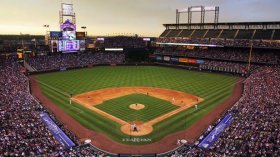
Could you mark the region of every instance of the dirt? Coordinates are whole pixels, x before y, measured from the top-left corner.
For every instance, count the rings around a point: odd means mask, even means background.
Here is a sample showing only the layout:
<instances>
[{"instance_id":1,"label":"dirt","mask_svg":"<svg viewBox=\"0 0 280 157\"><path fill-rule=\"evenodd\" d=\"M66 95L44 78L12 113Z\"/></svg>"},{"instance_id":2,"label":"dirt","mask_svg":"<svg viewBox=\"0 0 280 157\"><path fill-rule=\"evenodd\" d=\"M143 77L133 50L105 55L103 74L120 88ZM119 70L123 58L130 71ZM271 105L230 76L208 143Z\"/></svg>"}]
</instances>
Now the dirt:
<instances>
[{"instance_id":1,"label":"dirt","mask_svg":"<svg viewBox=\"0 0 280 157\"><path fill-rule=\"evenodd\" d=\"M141 104L132 104L128 107L134 110L141 110L145 108L145 105Z\"/></svg>"},{"instance_id":2,"label":"dirt","mask_svg":"<svg viewBox=\"0 0 280 157\"><path fill-rule=\"evenodd\" d=\"M100 114L101 115L116 122L120 124L121 126L120 130L124 133L131 136L131 135L136 136L141 136L150 134L153 130L153 125L162 121L174 115L195 105L203 101L203 99L193 95L186 93L178 91L167 89L162 88L142 87L121 87L117 88L109 88L97 90L92 91L73 96L71 99L81 105ZM154 97L168 101L174 105L181 106L177 109L156 118L141 125L141 129L136 132L131 132L131 125L127 122L119 118L105 112L95 107L95 106L104 102L105 101L116 98L128 95L133 94L144 94L148 96Z\"/></svg>"},{"instance_id":3,"label":"dirt","mask_svg":"<svg viewBox=\"0 0 280 157\"><path fill-rule=\"evenodd\" d=\"M165 137L161 140L157 142L150 144L138 146L127 145L116 142L111 139L104 134L87 129L80 124L74 119L67 114L50 100L42 94L40 87L36 80L32 76L31 81L31 89L32 93L35 97L39 99L43 106L47 107L57 118L61 122L70 130L77 136L81 139L91 139L93 145L103 150L114 153L119 154L140 154L157 153L161 153L169 151L177 147L177 139L185 139L189 142L194 142L204 131L208 126L214 122L228 109L241 97L243 89L243 85L241 80L235 85L234 90L232 96L223 102L215 108L213 112L211 112L205 116L197 122L188 128L182 131L177 132L169 135ZM176 104L179 105L180 103Z\"/></svg>"},{"instance_id":4,"label":"dirt","mask_svg":"<svg viewBox=\"0 0 280 157\"><path fill-rule=\"evenodd\" d=\"M167 89L162 88L142 87L121 87L117 88L108 88L96 90L84 93L78 95L74 95L71 100L78 100L80 103L88 105L93 106L103 103L105 101L116 98L132 94L145 94L145 95L154 97L168 101L175 105L180 106L184 106L191 102L197 101L198 102L203 100L203 99L193 95L186 93L178 91Z\"/></svg>"}]
</instances>

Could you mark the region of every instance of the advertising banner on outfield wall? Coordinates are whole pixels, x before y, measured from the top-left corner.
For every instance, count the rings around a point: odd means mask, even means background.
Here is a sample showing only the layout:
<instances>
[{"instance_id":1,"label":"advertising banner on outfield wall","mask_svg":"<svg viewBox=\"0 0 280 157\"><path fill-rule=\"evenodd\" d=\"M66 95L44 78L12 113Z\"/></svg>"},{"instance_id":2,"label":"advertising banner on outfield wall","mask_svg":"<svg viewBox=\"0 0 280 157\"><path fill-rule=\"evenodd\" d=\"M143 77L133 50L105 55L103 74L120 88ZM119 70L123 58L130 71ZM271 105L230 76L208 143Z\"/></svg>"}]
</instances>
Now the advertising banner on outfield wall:
<instances>
[{"instance_id":1,"label":"advertising banner on outfield wall","mask_svg":"<svg viewBox=\"0 0 280 157\"><path fill-rule=\"evenodd\" d=\"M196 59L190 59L189 58L188 63L195 64L196 63Z\"/></svg>"},{"instance_id":2,"label":"advertising banner on outfield wall","mask_svg":"<svg viewBox=\"0 0 280 157\"><path fill-rule=\"evenodd\" d=\"M179 58L179 62L186 63L188 62L188 58Z\"/></svg>"},{"instance_id":3,"label":"advertising banner on outfield wall","mask_svg":"<svg viewBox=\"0 0 280 157\"><path fill-rule=\"evenodd\" d=\"M64 148L70 148L74 146L75 146L74 142L61 130L49 116L47 113L42 113L41 112L40 117L43 122L48 128L52 134L57 140Z\"/></svg>"},{"instance_id":4,"label":"advertising banner on outfield wall","mask_svg":"<svg viewBox=\"0 0 280 157\"><path fill-rule=\"evenodd\" d=\"M153 54L149 54L149 58L152 58L153 59L157 57Z\"/></svg>"},{"instance_id":5,"label":"advertising banner on outfield wall","mask_svg":"<svg viewBox=\"0 0 280 157\"><path fill-rule=\"evenodd\" d=\"M156 59L158 61L162 61L163 59L163 57L161 56L157 56Z\"/></svg>"},{"instance_id":6,"label":"advertising banner on outfield wall","mask_svg":"<svg viewBox=\"0 0 280 157\"><path fill-rule=\"evenodd\" d=\"M164 56L164 61L165 61L169 62L170 61L170 57L168 56Z\"/></svg>"},{"instance_id":7,"label":"advertising banner on outfield wall","mask_svg":"<svg viewBox=\"0 0 280 157\"><path fill-rule=\"evenodd\" d=\"M196 60L196 64L203 64L205 62L202 60Z\"/></svg>"},{"instance_id":8,"label":"advertising banner on outfield wall","mask_svg":"<svg viewBox=\"0 0 280 157\"><path fill-rule=\"evenodd\" d=\"M179 58L173 57L170 58L172 62L179 62Z\"/></svg>"},{"instance_id":9,"label":"advertising banner on outfield wall","mask_svg":"<svg viewBox=\"0 0 280 157\"><path fill-rule=\"evenodd\" d=\"M215 142L223 132L230 124L232 122L233 118L230 113L229 115L228 113L228 115L226 115L218 125L208 134L198 146L199 147L203 149L204 149L208 150Z\"/></svg>"}]
</instances>

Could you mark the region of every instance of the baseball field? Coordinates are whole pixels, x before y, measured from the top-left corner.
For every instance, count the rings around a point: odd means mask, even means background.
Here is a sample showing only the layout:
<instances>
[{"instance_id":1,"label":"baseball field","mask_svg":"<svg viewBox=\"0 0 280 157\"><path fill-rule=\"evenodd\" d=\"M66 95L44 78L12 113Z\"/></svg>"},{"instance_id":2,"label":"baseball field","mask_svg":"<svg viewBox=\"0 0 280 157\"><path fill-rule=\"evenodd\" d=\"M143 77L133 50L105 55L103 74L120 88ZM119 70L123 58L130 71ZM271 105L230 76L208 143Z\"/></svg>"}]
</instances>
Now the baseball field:
<instances>
[{"instance_id":1,"label":"baseball field","mask_svg":"<svg viewBox=\"0 0 280 157\"><path fill-rule=\"evenodd\" d=\"M132 145L143 145L156 142L168 135L185 129L199 120L208 113L212 111L232 94L234 85L240 78L226 75L191 71L171 68L151 66L125 66L113 67L103 66L92 68L42 74L35 76L44 95L65 112L85 127L96 132L104 134L113 140L120 143ZM135 137L137 137L137 140L130 140Z\"/></svg>"}]
</instances>

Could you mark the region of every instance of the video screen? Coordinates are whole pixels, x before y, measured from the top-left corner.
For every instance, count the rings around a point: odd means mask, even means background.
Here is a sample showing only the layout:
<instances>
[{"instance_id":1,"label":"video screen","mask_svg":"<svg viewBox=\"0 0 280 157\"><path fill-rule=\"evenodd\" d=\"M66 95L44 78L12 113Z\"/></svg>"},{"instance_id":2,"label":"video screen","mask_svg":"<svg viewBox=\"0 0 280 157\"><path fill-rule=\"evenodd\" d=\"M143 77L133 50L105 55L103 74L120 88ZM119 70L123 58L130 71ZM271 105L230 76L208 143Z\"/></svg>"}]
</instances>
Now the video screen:
<instances>
[{"instance_id":1,"label":"video screen","mask_svg":"<svg viewBox=\"0 0 280 157\"><path fill-rule=\"evenodd\" d=\"M71 4L62 4L63 15L73 15L74 14L73 11L73 5Z\"/></svg>"},{"instance_id":2,"label":"video screen","mask_svg":"<svg viewBox=\"0 0 280 157\"><path fill-rule=\"evenodd\" d=\"M62 37L62 33L57 31L51 31L50 33L50 37L53 38L58 39Z\"/></svg>"},{"instance_id":3,"label":"video screen","mask_svg":"<svg viewBox=\"0 0 280 157\"><path fill-rule=\"evenodd\" d=\"M66 53L71 52L76 52L80 50L80 45L79 40L61 40L63 41L59 41L59 51Z\"/></svg>"},{"instance_id":4,"label":"video screen","mask_svg":"<svg viewBox=\"0 0 280 157\"><path fill-rule=\"evenodd\" d=\"M64 31L63 34L63 40L75 40L76 38L76 32L74 31Z\"/></svg>"}]
</instances>

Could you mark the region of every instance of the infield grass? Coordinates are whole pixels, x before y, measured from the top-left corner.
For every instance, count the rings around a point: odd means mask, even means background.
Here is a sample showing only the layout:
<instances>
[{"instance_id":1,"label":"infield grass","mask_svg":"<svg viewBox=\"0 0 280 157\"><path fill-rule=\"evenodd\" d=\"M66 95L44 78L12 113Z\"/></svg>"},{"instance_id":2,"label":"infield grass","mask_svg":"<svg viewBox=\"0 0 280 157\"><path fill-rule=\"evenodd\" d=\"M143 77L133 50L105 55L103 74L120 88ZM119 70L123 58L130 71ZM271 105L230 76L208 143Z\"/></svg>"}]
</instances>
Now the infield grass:
<instances>
[{"instance_id":1,"label":"infield grass","mask_svg":"<svg viewBox=\"0 0 280 157\"><path fill-rule=\"evenodd\" d=\"M120 125L111 120L100 115L75 103L69 104L69 95L71 94L75 95L94 90L106 88L119 87L140 86L164 88L186 92L200 97L205 100L199 104L199 109L195 111L194 107L190 108L154 125L154 130L151 134L139 137L140 138L148 138L155 142L161 139L167 135L184 129L197 121L210 112L218 105L230 96L232 92L235 82L240 78L231 76L219 74L199 72L171 68L150 66L136 66L134 67L128 66L126 67L96 67L89 69L83 69L37 75L36 77L44 94L51 100L67 113L87 128L91 129L98 132L102 132L114 140L123 143L133 145L141 145L150 143L152 142L141 142L137 143L125 141L122 140L130 136L123 134L120 130ZM133 115L127 116L124 118L133 120ZM109 110L112 108L104 106L104 109Z\"/></svg>"},{"instance_id":2,"label":"infield grass","mask_svg":"<svg viewBox=\"0 0 280 157\"><path fill-rule=\"evenodd\" d=\"M142 94L130 94L132 95L128 95L121 97L117 98L106 101L103 103L95 106L95 107L112 115L123 120L128 122L135 121L139 121L146 122L156 118L162 115L178 108L180 106L176 106L167 101L163 100L153 97ZM141 110L134 110L129 108L130 105L135 103L142 104L146 107Z\"/></svg>"}]
</instances>

